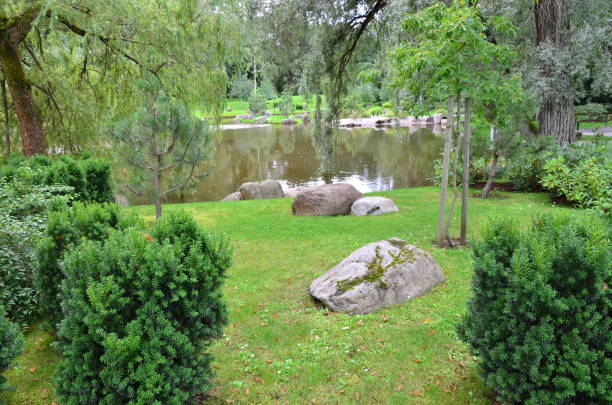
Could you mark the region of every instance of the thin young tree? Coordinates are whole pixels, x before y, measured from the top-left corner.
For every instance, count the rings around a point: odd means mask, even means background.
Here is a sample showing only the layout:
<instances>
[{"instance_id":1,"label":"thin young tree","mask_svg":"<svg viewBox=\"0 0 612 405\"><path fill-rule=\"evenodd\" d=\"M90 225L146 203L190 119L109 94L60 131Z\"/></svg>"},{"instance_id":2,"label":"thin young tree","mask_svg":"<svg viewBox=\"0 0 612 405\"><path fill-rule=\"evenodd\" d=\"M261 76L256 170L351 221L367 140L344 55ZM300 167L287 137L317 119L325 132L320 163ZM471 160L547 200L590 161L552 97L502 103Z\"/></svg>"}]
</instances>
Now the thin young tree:
<instances>
[{"instance_id":1,"label":"thin young tree","mask_svg":"<svg viewBox=\"0 0 612 405\"><path fill-rule=\"evenodd\" d=\"M463 157L461 243L467 243L467 220L469 176L469 152L471 132L471 111L473 103L478 101L483 90L494 87L498 78L498 72L508 70L515 53L510 46L489 41L488 36L489 31L498 31L506 34L514 32L514 28L505 17L492 19L489 24L484 22L476 5L470 5L466 0L454 0L450 5L438 3L415 14L408 15L403 24L403 28L409 35L410 40L403 42L393 54L397 71L397 85L406 88L413 97L414 104L422 97L449 100L447 127L452 128L452 120L454 100L462 100L464 114L463 139ZM451 137L446 135L445 142L437 243L443 247L445 237L446 200L448 183L451 143Z\"/></svg>"},{"instance_id":2,"label":"thin young tree","mask_svg":"<svg viewBox=\"0 0 612 405\"><path fill-rule=\"evenodd\" d=\"M168 194L185 188L193 184L205 174L199 170L204 163L210 162L214 148L214 130L206 121L196 118L185 104L168 96L164 91L159 88L155 90L149 89L142 105L136 112L115 122L111 129L110 134L121 157L135 170L131 178L124 185L127 190L139 196L146 196L154 198L156 209L156 219L162 216L162 202Z\"/></svg>"}]
</instances>

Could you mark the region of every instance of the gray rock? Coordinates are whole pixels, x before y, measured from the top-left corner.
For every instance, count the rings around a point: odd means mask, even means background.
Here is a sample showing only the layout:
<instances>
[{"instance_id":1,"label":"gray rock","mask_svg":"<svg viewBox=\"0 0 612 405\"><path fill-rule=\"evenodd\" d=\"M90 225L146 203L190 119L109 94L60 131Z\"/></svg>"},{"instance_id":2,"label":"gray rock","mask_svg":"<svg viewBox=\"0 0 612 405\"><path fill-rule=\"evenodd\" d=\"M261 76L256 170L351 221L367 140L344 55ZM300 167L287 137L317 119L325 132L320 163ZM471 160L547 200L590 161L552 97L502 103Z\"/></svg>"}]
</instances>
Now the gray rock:
<instances>
[{"instance_id":1,"label":"gray rock","mask_svg":"<svg viewBox=\"0 0 612 405\"><path fill-rule=\"evenodd\" d=\"M294 117L289 117L289 118L282 120L281 123L285 125L293 125L298 123Z\"/></svg>"},{"instance_id":2,"label":"gray rock","mask_svg":"<svg viewBox=\"0 0 612 405\"><path fill-rule=\"evenodd\" d=\"M312 187L306 187L301 186L297 187L288 189L285 193L285 197L296 198L298 194L310 189Z\"/></svg>"},{"instance_id":3,"label":"gray rock","mask_svg":"<svg viewBox=\"0 0 612 405\"><path fill-rule=\"evenodd\" d=\"M242 197L240 192L236 192L229 194L220 201L238 201L242 200Z\"/></svg>"},{"instance_id":4,"label":"gray rock","mask_svg":"<svg viewBox=\"0 0 612 405\"><path fill-rule=\"evenodd\" d=\"M281 184L275 180L268 179L260 182L250 182L242 184L237 191L241 194L242 200L268 199L273 198L283 198L284 195Z\"/></svg>"},{"instance_id":5,"label":"gray rock","mask_svg":"<svg viewBox=\"0 0 612 405\"><path fill-rule=\"evenodd\" d=\"M294 199L292 205L292 211L294 215L311 216L329 216L346 215L350 214L352 204L358 199L364 196L351 185L342 183L343 184L327 184L302 191Z\"/></svg>"},{"instance_id":6,"label":"gray rock","mask_svg":"<svg viewBox=\"0 0 612 405\"><path fill-rule=\"evenodd\" d=\"M272 112L268 111L265 111L263 114L264 116L269 117L273 115Z\"/></svg>"},{"instance_id":7,"label":"gray rock","mask_svg":"<svg viewBox=\"0 0 612 405\"><path fill-rule=\"evenodd\" d=\"M351 208L351 214L356 216L377 215L385 214L399 211L397 206L391 199L383 197L364 197L354 202Z\"/></svg>"},{"instance_id":8,"label":"gray rock","mask_svg":"<svg viewBox=\"0 0 612 405\"><path fill-rule=\"evenodd\" d=\"M255 123L266 123L268 120L269 119L265 116L259 116L261 117L257 117L254 119Z\"/></svg>"},{"instance_id":9,"label":"gray rock","mask_svg":"<svg viewBox=\"0 0 612 405\"><path fill-rule=\"evenodd\" d=\"M374 312L382 308L399 304L413 299L423 294L436 285L445 281L444 274L430 254L399 239L393 238L369 244L357 250L327 272L312 282L310 289L311 295L334 311L352 314L364 314Z\"/></svg>"},{"instance_id":10,"label":"gray rock","mask_svg":"<svg viewBox=\"0 0 612 405\"><path fill-rule=\"evenodd\" d=\"M238 115L237 114L236 119L240 120L243 119L248 120L256 118L251 114L241 114L243 115Z\"/></svg>"}]
</instances>

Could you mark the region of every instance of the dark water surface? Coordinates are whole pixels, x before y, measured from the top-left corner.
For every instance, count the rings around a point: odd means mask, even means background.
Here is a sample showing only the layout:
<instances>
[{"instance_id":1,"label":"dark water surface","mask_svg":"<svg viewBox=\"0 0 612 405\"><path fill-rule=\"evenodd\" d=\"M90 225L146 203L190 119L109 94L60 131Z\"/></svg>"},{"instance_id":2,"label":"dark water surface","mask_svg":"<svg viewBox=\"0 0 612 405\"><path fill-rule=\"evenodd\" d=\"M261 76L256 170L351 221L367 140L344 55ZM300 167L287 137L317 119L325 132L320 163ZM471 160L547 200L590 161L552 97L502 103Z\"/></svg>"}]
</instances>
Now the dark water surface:
<instances>
[{"instance_id":1,"label":"dark water surface","mask_svg":"<svg viewBox=\"0 0 612 405\"><path fill-rule=\"evenodd\" d=\"M215 151L215 164L208 177L202 180L193 191L169 197L168 202L218 201L239 187L242 183L267 179L279 180L284 188L315 185L324 183L320 173L321 161L317 157L308 129L301 126L269 126L261 127L223 130ZM442 148L443 138L428 129L389 129L385 130L367 129L340 129L336 135L333 168L333 182L348 182L362 192L371 192L426 185L435 159L437 159Z\"/></svg>"}]
</instances>

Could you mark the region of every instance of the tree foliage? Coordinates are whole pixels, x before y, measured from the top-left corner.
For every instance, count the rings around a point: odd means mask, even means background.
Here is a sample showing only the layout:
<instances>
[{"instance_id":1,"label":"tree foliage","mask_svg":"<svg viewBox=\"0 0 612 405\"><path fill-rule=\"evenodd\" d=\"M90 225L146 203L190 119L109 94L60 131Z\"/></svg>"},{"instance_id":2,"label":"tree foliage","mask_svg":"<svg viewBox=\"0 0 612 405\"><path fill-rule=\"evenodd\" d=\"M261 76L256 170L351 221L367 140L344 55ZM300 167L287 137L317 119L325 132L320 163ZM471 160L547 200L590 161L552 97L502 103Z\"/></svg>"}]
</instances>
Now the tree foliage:
<instances>
[{"instance_id":1,"label":"tree foliage","mask_svg":"<svg viewBox=\"0 0 612 405\"><path fill-rule=\"evenodd\" d=\"M186 188L203 175L200 165L210 162L213 149L213 128L204 120L195 117L187 106L179 100L172 98L154 84L145 82L147 98L136 112L117 119L109 129L110 135L121 158L134 169L134 178L124 184L129 191L142 196L151 196L155 199L157 217L161 217L161 206L163 198L168 194Z\"/></svg>"}]
</instances>

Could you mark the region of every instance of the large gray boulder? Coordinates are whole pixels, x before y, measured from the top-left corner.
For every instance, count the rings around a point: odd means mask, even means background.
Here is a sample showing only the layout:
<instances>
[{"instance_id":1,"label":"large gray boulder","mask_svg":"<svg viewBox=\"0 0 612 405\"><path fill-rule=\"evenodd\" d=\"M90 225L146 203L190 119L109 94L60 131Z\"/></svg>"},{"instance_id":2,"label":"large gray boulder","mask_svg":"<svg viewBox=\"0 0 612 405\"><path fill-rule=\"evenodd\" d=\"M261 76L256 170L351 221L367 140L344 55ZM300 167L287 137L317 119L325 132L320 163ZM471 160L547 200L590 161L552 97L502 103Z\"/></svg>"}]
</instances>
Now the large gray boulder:
<instances>
[{"instance_id":1,"label":"large gray boulder","mask_svg":"<svg viewBox=\"0 0 612 405\"><path fill-rule=\"evenodd\" d=\"M399 211L398 208L392 200L388 198L372 196L374 197L364 197L354 202L351 208L351 214L357 216L378 215L390 213Z\"/></svg>"},{"instance_id":2,"label":"large gray boulder","mask_svg":"<svg viewBox=\"0 0 612 405\"><path fill-rule=\"evenodd\" d=\"M240 192L236 192L229 194L220 201L238 201L242 200L242 197Z\"/></svg>"},{"instance_id":3,"label":"large gray boulder","mask_svg":"<svg viewBox=\"0 0 612 405\"><path fill-rule=\"evenodd\" d=\"M364 196L350 184L340 183L342 184L327 184L302 191L294 198L292 205L292 211L294 215L309 216L328 216L349 215L351 211L351 207L354 202Z\"/></svg>"},{"instance_id":4,"label":"large gray boulder","mask_svg":"<svg viewBox=\"0 0 612 405\"><path fill-rule=\"evenodd\" d=\"M310 292L312 296L334 311L352 314L364 314L374 312L382 308L399 304L413 299L423 294L436 285L445 281L444 274L430 254L397 238L393 238L369 244L355 251L340 263L312 282Z\"/></svg>"},{"instance_id":5,"label":"large gray boulder","mask_svg":"<svg viewBox=\"0 0 612 405\"><path fill-rule=\"evenodd\" d=\"M285 197L295 198L301 193L311 188L311 187L298 186L298 187L291 188L286 190L285 193Z\"/></svg>"},{"instance_id":6,"label":"large gray boulder","mask_svg":"<svg viewBox=\"0 0 612 405\"><path fill-rule=\"evenodd\" d=\"M268 199L275 198L284 198L284 193L281 184L275 180L268 179L260 182L250 182L242 184L237 191L241 194L242 200Z\"/></svg>"}]
</instances>

